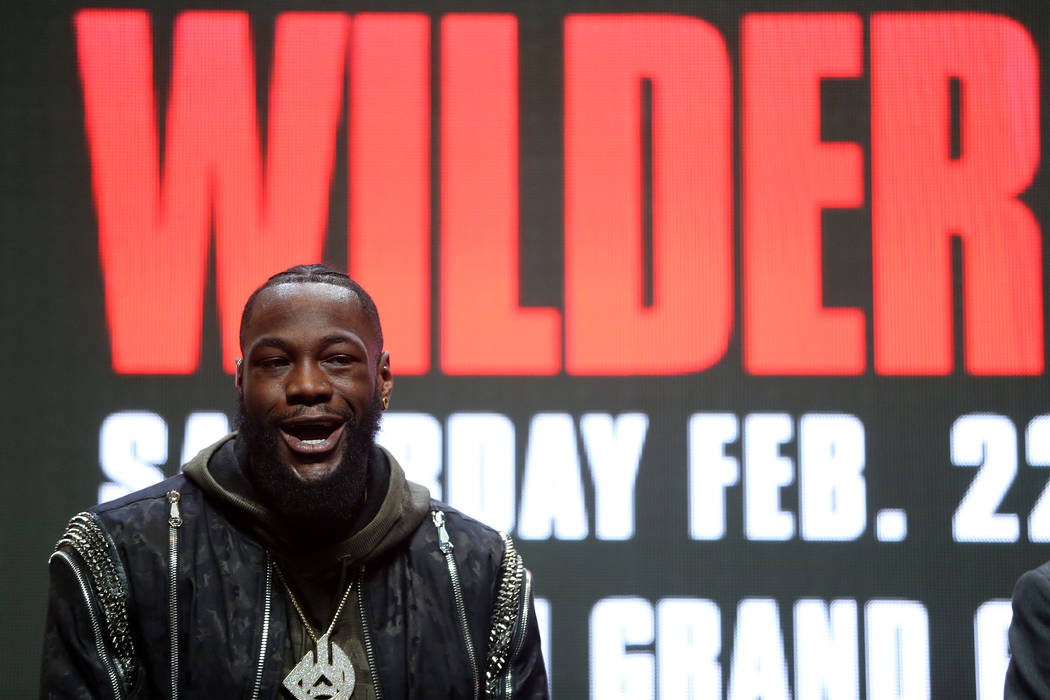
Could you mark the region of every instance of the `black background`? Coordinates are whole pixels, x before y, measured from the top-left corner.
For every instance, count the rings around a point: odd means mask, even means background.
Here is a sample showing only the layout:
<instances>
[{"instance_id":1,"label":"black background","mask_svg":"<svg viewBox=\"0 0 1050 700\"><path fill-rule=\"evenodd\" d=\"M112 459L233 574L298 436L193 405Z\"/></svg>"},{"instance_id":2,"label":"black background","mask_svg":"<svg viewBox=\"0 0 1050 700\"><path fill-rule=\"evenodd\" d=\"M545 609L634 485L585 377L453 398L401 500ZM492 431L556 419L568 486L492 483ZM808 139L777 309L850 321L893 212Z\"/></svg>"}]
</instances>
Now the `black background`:
<instances>
[{"instance_id":1,"label":"black background","mask_svg":"<svg viewBox=\"0 0 1050 700\"><path fill-rule=\"evenodd\" d=\"M723 619L723 664L727 677L736 603L747 596L773 597L780 603L787 658L791 660L790 607L799 597L922 600L930 614L931 696L974 697L973 613L986 600L1008 597L1017 575L1048 558L1046 546L1026 543L1023 521L1046 482L1046 471L1025 466L1022 441L1018 474L999 511L1022 514L1022 537L1017 544L959 544L952 541L951 518L975 471L951 466L948 433L956 417L978 411L1012 418L1020 438L1028 421L1046 411L1047 377L980 378L957 371L946 378L877 377L871 369L871 207L825 214L825 305L860 307L867 317L868 371L857 378L752 377L742 372L739 302L728 352L713 369L685 376L608 378L444 377L438 371L397 380L396 409L428 412L442 421L457 411L503 412L515 422L519 484L531 416L540 412L645 412L651 418L636 489L636 536L627 542L599 542L592 536L581 542L519 542L542 596L552 601L553 692L562 699L588 696L588 618L595 601L607 596L638 595L652 601L671 596L707 597L719 603ZM176 471L183 421L194 410L234 411L233 379L220 368L212 277L206 294L203 357L198 373L184 377L118 376L111 370L97 251L97 232L72 22L80 3L10 3L0 10L0 228L3 238L3 371L0 512L0 584L2 588L0 675L7 698L35 693L46 589L46 560L68 517L95 502L99 482L98 439L102 419L117 410L140 409L158 412L170 426L168 475ZM734 77L734 210L739 231L739 34L742 15L755 11L856 11L867 25L870 11L960 8L1005 14L1022 22L1034 40L1045 76L1050 13L1043 2L1012 3L622 2L383 2L149 3L153 19L158 94L163 108L172 22L182 9L248 9L260 63L258 95L265 101L274 17L285 10L409 10L429 13L433 25L446 12L511 12L518 18L520 47L522 303L562 307L562 24L568 12L670 12L698 16L719 29L727 44ZM742 537L741 486L728 489L728 530L724 540L703 543L688 539L686 421L696 411L745 414L763 411L851 413L864 423L867 441L868 527L859 541L845 543L751 542ZM823 138L858 142L870 166L868 63L864 78L829 83L823 93ZM345 137L339 129L325 262L346 267ZM901 507L908 512L908 539L900 543L876 543L872 515L881 507ZM1042 166L1023 198L1045 228L1050 196ZM784 507L791 511L798 489L784 489ZM584 466L585 492L593 514L593 489ZM433 261L439 260L440 242L435 234ZM1043 117L1041 153L1048 138ZM1050 113L1041 90L1041 113ZM434 165L438 155L435 111Z\"/></svg>"}]
</instances>

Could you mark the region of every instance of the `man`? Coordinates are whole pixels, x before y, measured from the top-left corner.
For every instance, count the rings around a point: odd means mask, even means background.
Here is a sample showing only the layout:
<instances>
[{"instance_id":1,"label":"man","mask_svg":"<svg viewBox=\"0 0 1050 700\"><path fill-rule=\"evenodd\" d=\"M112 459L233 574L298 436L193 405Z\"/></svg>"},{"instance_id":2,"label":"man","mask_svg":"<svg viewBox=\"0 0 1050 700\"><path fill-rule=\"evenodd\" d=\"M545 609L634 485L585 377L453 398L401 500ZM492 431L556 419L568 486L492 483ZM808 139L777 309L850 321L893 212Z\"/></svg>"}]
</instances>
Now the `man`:
<instances>
[{"instance_id":1,"label":"man","mask_svg":"<svg viewBox=\"0 0 1050 700\"><path fill-rule=\"evenodd\" d=\"M304 699L547 697L529 576L510 539L430 498L426 488L408 481L394 458L373 443L381 413L388 405L394 382L375 305L365 291L345 275L322 265L297 266L272 277L248 299L242 315L236 385L240 408L239 431L201 452L178 476L75 517L51 559L51 586L42 669L42 698L291 698Z\"/></svg>"},{"instance_id":2,"label":"man","mask_svg":"<svg viewBox=\"0 0 1050 700\"><path fill-rule=\"evenodd\" d=\"M1050 561L1021 576L1014 588L1013 597L1013 617L1009 632L1009 642L1011 657L1007 672L1004 696L1006 700L1050 700Z\"/></svg>"}]
</instances>

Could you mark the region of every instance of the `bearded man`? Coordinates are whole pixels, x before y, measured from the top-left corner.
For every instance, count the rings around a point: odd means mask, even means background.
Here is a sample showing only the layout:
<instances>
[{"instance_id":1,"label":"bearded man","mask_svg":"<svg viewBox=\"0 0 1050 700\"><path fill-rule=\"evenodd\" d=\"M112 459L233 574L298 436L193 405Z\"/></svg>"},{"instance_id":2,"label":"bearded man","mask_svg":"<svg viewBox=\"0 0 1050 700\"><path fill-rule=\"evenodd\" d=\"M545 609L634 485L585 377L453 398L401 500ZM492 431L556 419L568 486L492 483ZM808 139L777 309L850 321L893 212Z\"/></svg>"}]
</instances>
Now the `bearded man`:
<instances>
[{"instance_id":1,"label":"bearded man","mask_svg":"<svg viewBox=\"0 0 1050 700\"><path fill-rule=\"evenodd\" d=\"M51 584L42 667L41 698L293 698L298 699L547 697L547 685L532 602L531 579L510 539L431 498L424 487L408 481L394 458L373 442L382 412L389 404L393 380L376 307L367 293L345 275L322 265L297 266L274 276L251 295L243 310L235 385L240 405L239 431L201 452L176 477L75 516L50 559Z\"/></svg>"}]
</instances>

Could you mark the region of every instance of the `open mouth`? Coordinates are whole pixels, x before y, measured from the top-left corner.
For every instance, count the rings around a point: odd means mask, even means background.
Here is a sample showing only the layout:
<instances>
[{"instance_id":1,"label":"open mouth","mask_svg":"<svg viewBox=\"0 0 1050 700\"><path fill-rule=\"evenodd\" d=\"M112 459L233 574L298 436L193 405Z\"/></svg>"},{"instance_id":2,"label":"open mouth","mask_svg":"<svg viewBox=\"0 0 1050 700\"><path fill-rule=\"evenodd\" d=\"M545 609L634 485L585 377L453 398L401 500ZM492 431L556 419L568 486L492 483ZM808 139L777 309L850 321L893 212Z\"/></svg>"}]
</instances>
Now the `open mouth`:
<instances>
[{"instance_id":1,"label":"open mouth","mask_svg":"<svg viewBox=\"0 0 1050 700\"><path fill-rule=\"evenodd\" d=\"M300 419L288 421L281 425L280 431L285 442L293 452L311 456L325 453L333 449L338 443L343 431L344 423L335 419L320 418L315 420L307 419Z\"/></svg>"}]
</instances>

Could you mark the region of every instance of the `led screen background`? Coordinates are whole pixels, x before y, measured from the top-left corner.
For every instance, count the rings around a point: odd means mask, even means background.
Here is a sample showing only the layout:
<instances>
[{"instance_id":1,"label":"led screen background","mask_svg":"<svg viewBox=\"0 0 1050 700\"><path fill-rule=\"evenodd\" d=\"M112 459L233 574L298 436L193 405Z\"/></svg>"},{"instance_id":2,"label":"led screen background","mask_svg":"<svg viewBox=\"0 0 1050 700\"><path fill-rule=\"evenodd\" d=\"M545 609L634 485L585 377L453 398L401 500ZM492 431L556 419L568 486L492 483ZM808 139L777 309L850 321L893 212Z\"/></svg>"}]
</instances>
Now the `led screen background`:
<instances>
[{"instance_id":1,"label":"led screen background","mask_svg":"<svg viewBox=\"0 0 1050 700\"><path fill-rule=\"evenodd\" d=\"M286 265L321 260L349 270L377 295L397 381L383 439L443 499L513 533L537 579L556 697L788 697L994 697L1001 685L1009 595L1017 575L1049 558L1050 520L1041 497L1049 476L1043 242L1050 198L1043 169L1048 11L1041 3L344 3L111 5L106 12L67 2L4 7L0 112L5 336L2 677L12 697L35 693L48 555L69 516L107 496L165 474L235 417L231 375L236 319L246 291Z\"/></svg>"}]
</instances>

